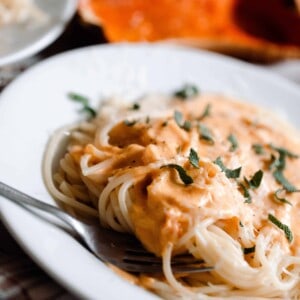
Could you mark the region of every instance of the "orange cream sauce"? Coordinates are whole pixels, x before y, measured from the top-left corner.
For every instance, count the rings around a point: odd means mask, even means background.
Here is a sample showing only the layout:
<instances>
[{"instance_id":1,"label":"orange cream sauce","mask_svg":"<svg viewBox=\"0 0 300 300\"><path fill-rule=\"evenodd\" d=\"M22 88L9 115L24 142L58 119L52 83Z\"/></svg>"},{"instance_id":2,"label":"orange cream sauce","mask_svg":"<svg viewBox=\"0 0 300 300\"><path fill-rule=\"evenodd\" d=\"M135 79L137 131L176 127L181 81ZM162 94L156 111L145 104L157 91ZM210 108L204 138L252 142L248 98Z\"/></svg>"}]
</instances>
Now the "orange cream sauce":
<instances>
[{"instance_id":1,"label":"orange cream sauce","mask_svg":"<svg viewBox=\"0 0 300 300\"><path fill-rule=\"evenodd\" d=\"M108 146L102 148L111 155L113 163L105 172L105 179L127 173L136 181L130 191L132 202L129 211L135 233L147 249L160 256L169 242L175 244L190 230L203 220L210 219L239 241L239 223L254 228L254 232L272 232L274 240L279 241L287 251L297 252L300 246L300 234L299 227L300 214L299 207L300 193L287 193L286 198L294 205L280 204L274 200L274 192L282 187L274 178L269 168L271 154L277 155L276 151L271 149L270 144L287 149L296 154L300 154L300 142L296 131L271 114L252 105L227 99L225 97L205 95L183 101L173 99L164 117L151 117L150 111L148 120L141 119L129 126L122 121L114 125L109 132ZM258 188L250 190L253 203L245 203L243 192L240 188L238 182L244 182L244 177L250 179L259 169L264 172L262 182ZM287 159L284 175L294 186L300 187L300 158ZM294 237L293 243L289 244L283 232L268 220L269 212L292 230ZM223 171L213 162L220 156L225 166L230 169L242 168L238 179L228 179ZM192 177L194 183L185 185L174 168L161 167L170 163L177 164L183 167L188 175ZM190 121L193 127L188 131L178 126L173 115L175 110L181 112L184 120ZM198 123L205 125L210 131L214 142L212 143L202 138ZM200 159L198 168L193 166L188 158L191 147L197 152ZM231 143L227 140L230 134L234 135L238 142L237 150L231 151ZM252 144L261 144L264 148L264 154L256 154ZM208 104L211 108L209 115L199 120ZM92 147L88 146L81 150L85 153L91 153ZM184 248L178 247L175 252L183 252Z\"/></svg>"}]
</instances>

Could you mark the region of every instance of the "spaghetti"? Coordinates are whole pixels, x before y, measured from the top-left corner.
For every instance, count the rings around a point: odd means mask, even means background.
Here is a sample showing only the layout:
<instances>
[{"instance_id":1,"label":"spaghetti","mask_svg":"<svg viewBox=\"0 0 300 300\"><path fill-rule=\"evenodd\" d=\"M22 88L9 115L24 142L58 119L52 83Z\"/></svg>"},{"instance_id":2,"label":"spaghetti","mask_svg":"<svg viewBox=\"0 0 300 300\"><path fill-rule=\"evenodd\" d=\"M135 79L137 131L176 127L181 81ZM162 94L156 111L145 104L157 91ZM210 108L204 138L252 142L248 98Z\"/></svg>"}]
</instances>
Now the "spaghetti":
<instances>
[{"instance_id":1,"label":"spaghetti","mask_svg":"<svg viewBox=\"0 0 300 300\"><path fill-rule=\"evenodd\" d=\"M294 187L300 186L300 173L294 171L300 168L300 162L296 153L300 153L300 141L296 131L273 115L255 106L216 95L178 95L173 97L151 96L134 105L111 101L104 103L96 117L89 121L60 130L54 135L47 149L44 165L45 182L50 192L65 208L77 213L99 218L102 226L111 228L117 231L134 233L147 249L163 259L164 278L141 274L138 279L140 284L165 298L216 299L298 299L300 295L300 232L296 232L299 225L299 194L287 188L287 183ZM211 272L173 275L170 261L173 255L186 252L214 267ZM69 134L67 150L59 164L55 168L55 158L65 132ZM289 203L277 200L285 198Z\"/></svg>"}]
</instances>

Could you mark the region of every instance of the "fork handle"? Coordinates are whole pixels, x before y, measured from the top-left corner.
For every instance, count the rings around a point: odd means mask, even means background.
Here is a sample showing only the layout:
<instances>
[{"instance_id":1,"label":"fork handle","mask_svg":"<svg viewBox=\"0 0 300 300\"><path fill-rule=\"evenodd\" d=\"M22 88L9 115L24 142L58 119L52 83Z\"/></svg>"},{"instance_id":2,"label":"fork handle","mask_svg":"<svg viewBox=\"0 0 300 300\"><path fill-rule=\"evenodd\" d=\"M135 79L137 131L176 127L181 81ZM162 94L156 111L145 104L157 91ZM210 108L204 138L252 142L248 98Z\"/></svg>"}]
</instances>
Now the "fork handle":
<instances>
[{"instance_id":1,"label":"fork handle","mask_svg":"<svg viewBox=\"0 0 300 300\"><path fill-rule=\"evenodd\" d=\"M34 207L51 214L57 217L72 227L73 227L73 218L68 214L59 209L54 206L50 205L30 196L7 185L2 182L0 182L0 195L1 195L7 198L18 204L23 205L25 204Z\"/></svg>"}]
</instances>

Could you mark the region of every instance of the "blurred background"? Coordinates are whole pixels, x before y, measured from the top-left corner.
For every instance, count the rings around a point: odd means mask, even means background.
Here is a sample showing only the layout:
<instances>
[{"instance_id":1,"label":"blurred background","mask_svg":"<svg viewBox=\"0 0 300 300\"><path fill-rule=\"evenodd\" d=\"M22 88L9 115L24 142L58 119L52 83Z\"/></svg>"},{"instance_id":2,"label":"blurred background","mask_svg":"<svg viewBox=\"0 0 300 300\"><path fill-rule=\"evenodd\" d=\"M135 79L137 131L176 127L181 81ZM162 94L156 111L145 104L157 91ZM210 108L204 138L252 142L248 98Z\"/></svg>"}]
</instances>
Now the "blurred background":
<instances>
[{"instance_id":1,"label":"blurred background","mask_svg":"<svg viewBox=\"0 0 300 300\"><path fill-rule=\"evenodd\" d=\"M156 0L23 0L0 0L0 85L2 86L24 69L42 59L61 52L79 47L98 44L116 42L156 42L171 43L219 52L250 62L263 65L281 73L297 81L300 55L300 0Z\"/></svg>"},{"instance_id":2,"label":"blurred background","mask_svg":"<svg viewBox=\"0 0 300 300\"><path fill-rule=\"evenodd\" d=\"M29 67L51 56L68 50L91 45L119 42L157 42L177 44L222 53L262 67L278 73L300 84L300 0L102 0L0 0L0 92L12 80ZM0 222L0 299L75 299L75 297L67 292L44 273L23 253Z\"/></svg>"}]
</instances>

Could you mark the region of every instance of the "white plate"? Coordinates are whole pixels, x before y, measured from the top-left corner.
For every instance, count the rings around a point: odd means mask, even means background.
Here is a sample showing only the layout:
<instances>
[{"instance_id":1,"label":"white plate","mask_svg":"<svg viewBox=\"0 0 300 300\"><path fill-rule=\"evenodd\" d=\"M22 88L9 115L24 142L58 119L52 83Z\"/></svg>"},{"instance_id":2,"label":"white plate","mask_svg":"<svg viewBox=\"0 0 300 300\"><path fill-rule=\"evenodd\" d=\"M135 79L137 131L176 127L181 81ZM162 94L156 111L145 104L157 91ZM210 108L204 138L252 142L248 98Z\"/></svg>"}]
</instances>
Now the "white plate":
<instances>
[{"instance_id":1,"label":"white plate","mask_svg":"<svg viewBox=\"0 0 300 300\"><path fill-rule=\"evenodd\" d=\"M222 56L200 51L157 45L112 45L86 48L59 55L41 63L24 73L3 92L0 99L0 180L48 203L54 203L46 190L42 180L41 171L42 157L48 139L53 131L63 125L73 122L78 119L77 106L66 98L66 94L71 91L79 92L90 97L94 106L101 97L111 95L124 95L132 99L148 92L161 92L168 93L188 82L197 84L201 90L227 94L269 107L289 117L296 126L300 127L299 109L300 91L298 87L279 77L255 67ZM153 295L121 279L63 231L42 221L5 199L0 198L0 207L3 219L10 231L30 256L57 280L74 293L86 299L120 299L120 295L125 299L154 299Z\"/></svg>"},{"instance_id":2,"label":"white plate","mask_svg":"<svg viewBox=\"0 0 300 300\"><path fill-rule=\"evenodd\" d=\"M41 25L33 26L24 26L24 24L6 26L0 29L0 66L14 62L34 54L46 47L51 43L61 34L67 23L74 14L75 10L76 10L77 0L35 0L36 5L47 15L47 21Z\"/></svg>"},{"instance_id":3,"label":"white plate","mask_svg":"<svg viewBox=\"0 0 300 300\"><path fill-rule=\"evenodd\" d=\"M293 81L300 85L300 60L298 59L288 59L290 60L279 61L279 62L268 65L267 68Z\"/></svg>"}]
</instances>

